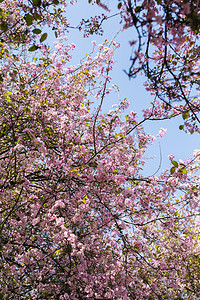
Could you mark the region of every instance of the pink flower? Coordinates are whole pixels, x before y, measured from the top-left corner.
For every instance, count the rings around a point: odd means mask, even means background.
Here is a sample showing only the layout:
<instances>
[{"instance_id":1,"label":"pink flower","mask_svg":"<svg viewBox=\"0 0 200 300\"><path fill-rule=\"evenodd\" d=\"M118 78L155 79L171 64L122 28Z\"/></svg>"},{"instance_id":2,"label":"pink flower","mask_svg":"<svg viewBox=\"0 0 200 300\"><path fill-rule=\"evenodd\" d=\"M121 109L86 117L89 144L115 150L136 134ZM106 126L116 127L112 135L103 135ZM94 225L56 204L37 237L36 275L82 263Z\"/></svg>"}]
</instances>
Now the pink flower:
<instances>
[{"instance_id":1,"label":"pink flower","mask_svg":"<svg viewBox=\"0 0 200 300\"><path fill-rule=\"evenodd\" d=\"M174 157L176 157L172 154L171 154L167 157L169 157L170 161L174 160Z\"/></svg>"},{"instance_id":2,"label":"pink flower","mask_svg":"<svg viewBox=\"0 0 200 300\"><path fill-rule=\"evenodd\" d=\"M159 134L158 132L157 137L160 137L161 138L166 134L167 130L167 129L162 128L159 130Z\"/></svg>"}]
</instances>

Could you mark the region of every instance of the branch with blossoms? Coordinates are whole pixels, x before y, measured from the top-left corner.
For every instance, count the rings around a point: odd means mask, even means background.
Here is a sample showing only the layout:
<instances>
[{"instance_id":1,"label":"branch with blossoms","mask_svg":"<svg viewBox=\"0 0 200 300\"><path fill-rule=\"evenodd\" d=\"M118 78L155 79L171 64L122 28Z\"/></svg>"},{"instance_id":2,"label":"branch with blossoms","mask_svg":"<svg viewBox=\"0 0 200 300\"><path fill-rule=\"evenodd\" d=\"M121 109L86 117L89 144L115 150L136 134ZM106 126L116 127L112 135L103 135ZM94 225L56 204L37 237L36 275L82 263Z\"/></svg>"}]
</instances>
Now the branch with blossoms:
<instances>
[{"instance_id":1,"label":"branch with blossoms","mask_svg":"<svg viewBox=\"0 0 200 300\"><path fill-rule=\"evenodd\" d=\"M144 46L142 41L137 60L152 79L157 76L158 92L150 89L156 96L149 109L143 110L143 120L138 120L136 112L132 111L122 118L129 105L128 100L121 101L108 112L102 113L102 106L110 89L110 74L113 52L107 42L101 45L76 66L70 66L71 51L75 48L74 44L66 46L64 41L55 45L55 50L52 54L45 42L46 35L33 26L57 23L61 26L60 32L70 25L60 23L62 10L52 15L51 8L57 9L61 3L66 6L66 1L14 1L12 10L11 1L1 1L2 12L1 20L6 20L11 10L21 26L19 45L23 45L22 32L24 27L28 29L30 41L26 39L25 53L38 50L38 58L25 60L14 53L13 48L17 43L10 42L14 28L2 29L5 40L1 45L0 116L0 232L0 288L0 298L47 299L133 299L137 300L186 298L195 299L200 296L199 273L199 236L200 154L197 149L189 160L178 161L170 154L171 167L156 176L143 177L141 171L145 163L144 158L145 151L155 138L144 131L143 124L147 122L172 118L182 114L187 130L193 130L191 106L174 105L173 98L167 99L165 92L188 97L186 88L176 72L185 70L183 65L194 45L187 41L181 51L186 51L186 58L171 57L169 51L170 46L162 41L171 38L166 29L166 24L161 24L161 41L161 53L154 52L152 60L148 49L148 61L154 61L157 68L155 72L141 52ZM127 18L126 25L136 26L143 40L144 32L142 26L147 27L150 34L155 33L152 20L156 19L157 25L161 23L158 7L166 8L164 18L170 22L169 10L175 5L175 12L182 9L177 2L168 7L161 1L142 2L142 6L134 10L131 1L126 1L129 7L119 3L118 7ZM179 80L183 92L171 88L170 81ZM138 19L140 12L147 23L142 24ZM161 129L156 137L162 137L167 130ZM190 14L188 6L184 7L184 13ZM39 36L39 44L31 32ZM18 9L19 4L22 9L20 16ZM112 42L114 49L119 44ZM167 72L174 78L167 78ZM164 101L158 101L160 94ZM191 64L192 77L194 64ZM96 3L103 7L102 1ZM191 30L195 31L189 20ZM166 83L166 87L162 87L161 83ZM40 12L42 19L37 19ZM92 103L97 103L95 110ZM148 47L152 44L150 37ZM175 51L180 55L178 47ZM175 38L175 44L180 45Z\"/></svg>"},{"instance_id":2,"label":"branch with blossoms","mask_svg":"<svg viewBox=\"0 0 200 300\"><path fill-rule=\"evenodd\" d=\"M131 65L127 73L130 78L134 78L139 73L146 75L146 89L157 96L163 106L165 103L168 111L174 103L178 103L183 115L188 112L190 121L189 119L180 129L192 133L199 130L199 70L199 23L200 25L199 16L198 1L189 2L187 1L170 1L166 3L165 1L129 1L119 1L118 8L123 24L123 30L132 27L135 31L136 36L135 40L130 40L130 44L133 48L133 54L130 59ZM180 105L180 101L186 104Z\"/></svg>"}]
</instances>

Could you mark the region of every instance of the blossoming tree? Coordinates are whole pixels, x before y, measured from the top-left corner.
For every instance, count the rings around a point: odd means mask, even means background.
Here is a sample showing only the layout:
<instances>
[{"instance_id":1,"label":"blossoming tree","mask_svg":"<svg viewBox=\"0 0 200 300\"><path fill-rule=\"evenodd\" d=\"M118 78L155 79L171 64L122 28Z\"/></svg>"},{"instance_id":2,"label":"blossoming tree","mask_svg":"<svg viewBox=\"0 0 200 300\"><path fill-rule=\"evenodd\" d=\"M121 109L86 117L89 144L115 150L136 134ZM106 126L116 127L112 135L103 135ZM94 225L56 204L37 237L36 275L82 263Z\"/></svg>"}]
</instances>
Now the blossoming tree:
<instances>
[{"instance_id":1,"label":"blossoming tree","mask_svg":"<svg viewBox=\"0 0 200 300\"><path fill-rule=\"evenodd\" d=\"M197 83L198 45L191 42L198 36L197 28L190 24L187 29L193 31L190 39L185 31L181 41L170 39L177 55L173 58L168 54L165 43L154 34L154 45L162 49L154 51L152 60L158 73L158 86L154 86L150 76L146 86L160 99L145 111L143 120L138 120L136 112L132 111L122 118L122 112L127 112L128 100L121 101L108 112L101 111L102 104L108 93L112 93L110 73L113 65L113 50L119 45L115 42L102 44L76 66L69 66L74 46L59 39L52 53L45 41L47 35L44 25L54 26L55 36L63 34L67 21L59 4L68 5L67 1L15 1L3 0L1 4L1 27L0 128L0 221L0 295L1 299L196 299L200 296L199 227L198 223L199 209L199 185L200 151L196 150L190 159L178 162L171 156L171 169L145 179L141 174L146 147L153 142L154 137L144 131L142 124L147 120L170 118L182 113L186 129L197 132L199 97L188 102L184 98L190 92L180 76L177 83L166 79L169 73L184 75L182 69L187 68L186 76ZM159 1L144 2L141 8L134 11L138 13L143 9L147 9L146 19L151 25L150 18L155 19L161 31L166 22L157 15L157 7L166 5ZM170 96L167 102L159 96L167 97L168 82L173 82L174 88L170 87L175 94L183 96L185 104L174 105ZM141 68L153 76L148 68L148 53L136 52ZM132 23L126 15L133 19L132 6L118 5L126 24ZM172 22L170 35L176 37L176 27ZM184 1L183 18L189 4ZM37 53L32 61L26 53ZM149 16L152 6L156 15ZM182 51L186 51L186 58L182 58ZM106 6L97 0L98 5ZM176 1L177 7L182 2Z\"/></svg>"}]
</instances>

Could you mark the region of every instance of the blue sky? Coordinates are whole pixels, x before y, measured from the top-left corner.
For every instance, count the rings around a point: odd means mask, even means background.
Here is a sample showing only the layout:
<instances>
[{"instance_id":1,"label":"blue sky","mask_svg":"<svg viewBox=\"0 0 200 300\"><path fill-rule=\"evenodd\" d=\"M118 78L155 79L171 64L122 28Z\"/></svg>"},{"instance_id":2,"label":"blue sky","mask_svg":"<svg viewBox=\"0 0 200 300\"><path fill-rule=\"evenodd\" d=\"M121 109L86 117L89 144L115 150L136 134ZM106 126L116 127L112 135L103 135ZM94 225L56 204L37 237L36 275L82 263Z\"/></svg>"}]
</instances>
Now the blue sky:
<instances>
[{"instance_id":1,"label":"blue sky","mask_svg":"<svg viewBox=\"0 0 200 300\"><path fill-rule=\"evenodd\" d=\"M150 146L146 154L146 166L144 170L144 175L147 176L152 175L157 169L160 163L160 148L162 155L162 161L161 170L171 167L168 157L169 154L174 154L176 160L185 159L192 156L194 149L200 149L200 139L198 134L189 135L179 130L179 125L184 124L181 117L175 120L159 121L147 121L144 126L145 130L153 135L157 134L160 128L167 128L167 133L162 139L158 139L152 146ZM136 36L132 28L118 34L115 39L121 46L115 53L114 57L115 65L111 76L113 80L112 83L119 86L120 94L121 99L128 98L130 102L129 110L133 110L137 112L141 120L142 117L141 110L149 106L149 103L153 100L151 95L144 90L143 83L146 79L142 76L139 76L135 79L130 80L123 71L123 69L128 69L131 50L129 44L129 40L133 40ZM85 54L90 52L92 48L91 40L95 40L97 44L102 43L106 38L110 42L120 29L119 18L115 17L108 20L103 25L105 35L101 36L92 35L88 38L83 38L83 32L73 29L68 33L68 42L73 42L76 46L76 48L73 52L73 64L78 64ZM79 24L82 18L87 18L106 12L95 5L88 4L88 0L79 0L77 4L69 6L67 10L67 18L72 25L76 25ZM108 101L105 101L103 109L105 111L109 110L112 105L116 103L116 98L113 99L109 97ZM117 6L117 1L111 2Z\"/></svg>"}]
</instances>

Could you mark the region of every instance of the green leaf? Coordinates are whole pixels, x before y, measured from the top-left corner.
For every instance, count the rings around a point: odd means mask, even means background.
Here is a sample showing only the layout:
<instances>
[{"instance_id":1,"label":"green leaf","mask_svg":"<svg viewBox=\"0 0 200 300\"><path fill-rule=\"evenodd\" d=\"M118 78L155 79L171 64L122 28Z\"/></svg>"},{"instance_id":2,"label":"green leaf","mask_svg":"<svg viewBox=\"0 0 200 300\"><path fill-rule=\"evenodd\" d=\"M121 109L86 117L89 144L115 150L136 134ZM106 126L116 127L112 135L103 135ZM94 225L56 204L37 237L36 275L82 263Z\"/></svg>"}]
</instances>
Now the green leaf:
<instances>
[{"instance_id":1,"label":"green leaf","mask_svg":"<svg viewBox=\"0 0 200 300\"><path fill-rule=\"evenodd\" d=\"M0 4L1 3L5 0L0 0Z\"/></svg>"},{"instance_id":2,"label":"green leaf","mask_svg":"<svg viewBox=\"0 0 200 300\"><path fill-rule=\"evenodd\" d=\"M32 0L33 4L37 6L40 6L41 2L41 0Z\"/></svg>"},{"instance_id":3,"label":"green leaf","mask_svg":"<svg viewBox=\"0 0 200 300\"><path fill-rule=\"evenodd\" d=\"M0 30L1 30L5 32L8 30L8 26L6 22L2 21L0 25Z\"/></svg>"},{"instance_id":4,"label":"green leaf","mask_svg":"<svg viewBox=\"0 0 200 300\"><path fill-rule=\"evenodd\" d=\"M26 14L24 18L25 18L26 23L28 26L32 25L33 21L33 16L29 14Z\"/></svg>"},{"instance_id":5,"label":"green leaf","mask_svg":"<svg viewBox=\"0 0 200 300\"><path fill-rule=\"evenodd\" d=\"M194 129L192 127L190 130L190 134L193 134L194 133Z\"/></svg>"},{"instance_id":6,"label":"green leaf","mask_svg":"<svg viewBox=\"0 0 200 300\"><path fill-rule=\"evenodd\" d=\"M56 31L54 32L56 39L58 37L58 33Z\"/></svg>"},{"instance_id":7,"label":"green leaf","mask_svg":"<svg viewBox=\"0 0 200 300\"><path fill-rule=\"evenodd\" d=\"M137 6L135 9L136 14L137 13L141 11L142 7L143 6Z\"/></svg>"},{"instance_id":8,"label":"green leaf","mask_svg":"<svg viewBox=\"0 0 200 300\"><path fill-rule=\"evenodd\" d=\"M173 166L170 170L170 173L173 174L174 173L176 168L174 167Z\"/></svg>"},{"instance_id":9,"label":"green leaf","mask_svg":"<svg viewBox=\"0 0 200 300\"><path fill-rule=\"evenodd\" d=\"M34 13L34 19L37 20L42 20L42 19L41 15L36 13L35 15Z\"/></svg>"},{"instance_id":10,"label":"green leaf","mask_svg":"<svg viewBox=\"0 0 200 300\"><path fill-rule=\"evenodd\" d=\"M62 250L60 249L58 250L57 250L51 255L54 257L59 255L60 253L61 255Z\"/></svg>"},{"instance_id":11,"label":"green leaf","mask_svg":"<svg viewBox=\"0 0 200 300\"><path fill-rule=\"evenodd\" d=\"M161 4L161 0L156 0L157 4Z\"/></svg>"},{"instance_id":12,"label":"green leaf","mask_svg":"<svg viewBox=\"0 0 200 300\"><path fill-rule=\"evenodd\" d=\"M186 174L187 174L187 171L185 167L181 167L179 170L181 173Z\"/></svg>"},{"instance_id":13,"label":"green leaf","mask_svg":"<svg viewBox=\"0 0 200 300\"><path fill-rule=\"evenodd\" d=\"M171 163L177 168L178 167L178 163L174 160L172 160Z\"/></svg>"},{"instance_id":14,"label":"green leaf","mask_svg":"<svg viewBox=\"0 0 200 300\"><path fill-rule=\"evenodd\" d=\"M36 34L40 34L41 32L42 31L38 28L36 28L31 31Z\"/></svg>"},{"instance_id":15,"label":"green leaf","mask_svg":"<svg viewBox=\"0 0 200 300\"><path fill-rule=\"evenodd\" d=\"M53 4L58 5L59 3L59 1L57 0L53 0Z\"/></svg>"},{"instance_id":16,"label":"green leaf","mask_svg":"<svg viewBox=\"0 0 200 300\"><path fill-rule=\"evenodd\" d=\"M189 116L189 112L185 112L183 115L182 113L182 117L184 120L188 118Z\"/></svg>"},{"instance_id":17,"label":"green leaf","mask_svg":"<svg viewBox=\"0 0 200 300\"><path fill-rule=\"evenodd\" d=\"M122 5L122 3L120 2L117 7L119 8L117 9L121 9Z\"/></svg>"},{"instance_id":18,"label":"green leaf","mask_svg":"<svg viewBox=\"0 0 200 300\"><path fill-rule=\"evenodd\" d=\"M31 52L32 52L37 50L38 48L38 46L34 45L32 46L27 50Z\"/></svg>"},{"instance_id":19,"label":"green leaf","mask_svg":"<svg viewBox=\"0 0 200 300\"><path fill-rule=\"evenodd\" d=\"M45 39L46 41L47 35L47 33L46 33L42 34L42 35L40 39L41 44Z\"/></svg>"},{"instance_id":20,"label":"green leaf","mask_svg":"<svg viewBox=\"0 0 200 300\"><path fill-rule=\"evenodd\" d=\"M93 0L88 0L88 3L91 3L92 1Z\"/></svg>"},{"instance_id":21,"label":"green leaf","mask_svg":"<svg viewBox=\"0 0 200 300\"><path fill-rule=\"evenodd\" d=\"M184 125L180 125L179 128L181 130L185 129L184 128Z\"/></svg>"}]
</instances>

